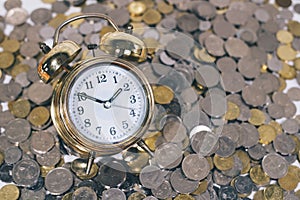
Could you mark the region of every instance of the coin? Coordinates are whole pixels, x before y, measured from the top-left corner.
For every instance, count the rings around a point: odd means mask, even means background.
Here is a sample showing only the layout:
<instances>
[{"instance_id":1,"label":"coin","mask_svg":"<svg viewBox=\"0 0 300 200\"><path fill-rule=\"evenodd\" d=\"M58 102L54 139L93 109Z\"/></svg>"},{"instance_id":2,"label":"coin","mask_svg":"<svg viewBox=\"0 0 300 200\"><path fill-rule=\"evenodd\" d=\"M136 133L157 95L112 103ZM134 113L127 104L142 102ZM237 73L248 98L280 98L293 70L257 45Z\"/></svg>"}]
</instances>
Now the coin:
<instances>
[{"instance_id":1,"label":"coin","mask_svg":"<svg viewBox=\"0 0 300 200\"><path fill-rule=\"evenodd\" d=\"M156 188L160 186L164 180L164 176L163 171L159 170L161 169L155 166L149 165L145 167L144 167L141 172L139 176L140 181L143 186L150 189Z\"/></svg>"},{"instance_id":2,"label":"coin","mask_svg":"<svg viewBox=\"0 0 300 200\"><path fill-rule=\"evenodd\" d=\"M13 167L13 179L18 185L26 187L29 187L33 186L37 183L40 172L40 170L39 166L34 160L28 159L26 160L21 160L16 163Z\"/></svg>"},{"instance_id":3,"label":"coin","mask_svg":"<svg viewBox=\"0 0 300 200\"><path fill-rule=\"evenodd\" d=\"M174 171L173 171L170 177L170 182L175 191L176 191L179 193L190 193L194 191L195 191L198 186L198 181L188 179L182 172L183 171L178 168Z\"/></svg>"},{"instance_id":4,"label":"coin","mask_svg":"<svg viewBox=\"0 0 300 200\"><path fill-rule=\"evenodd\" d=\"M208 161L204 158L196 154L190 154L183 159L182 164L182 170L186 177L192 180L199 180L197 181L204 179L209 173L209 166Z\"/></svg>"},{"instance_id":5,"label":"coin","mask_svg":"<svg viewBox=\"0 0 300 200\"><path fill-rule=\"evenodd\" d=\"M154 157L159 165L159 166L163 168L170 169L174 168L179 165L182 159L182 154L181 150L176 144L170 143L164 143L156 148L154 155Z\"/></svg>"},{"instance_id":6,"label":"coin","mask_svg":"<svg viewBox=\"0 0 300 200\"><path fill-rule=\"evenodd\" d=\"M45 187L51 194L58 195L62 194L69 190L72 187L73 183L73 176L71 172L67 169L62 167L58 167L58 168L53 169L46 175L45 180Z\"/></svg>"},{"instance_id":7,"label":"coin","mask_svg":"<svg viewBox=\"0 0 300 200\"><path fill-rule=\"evenodd\" d=\"M28 119L31 124L36 127L40 127L47 123L50 117L50 113L48 109L47 108L42 106L38 106L31 110L30 114L28 115Z\"/></svg>"},{"instance_id":8,"label":"coin","mask_svg":"<svg viewBox=\"0 0 300 200\"><path fill-rule=\"evenodd\" d=\"M105 200L117 199L120 200L126 200L126 196L125 196L124 192L117 188L110 188L110 189L103 191L102 195L102 199Z\"/></svg>"},{"instance_id":9,"label":"coin","mask_svg":"<svg viewBox=\"0 0 300 200\"><path fill-rule=\"evenodd\" d=\"M80 187L74 191L72 195L72 200L77 200L86 199L93 200L97 200L97 196L94 190L88 187Z\"/></svg>"},{"instance_id":10,"label":"coin","mask_svg":"<svg viewBox=\"0 0 300 200\"><path fill-rule=\"evenodd\" d=\"M0 190L0 198L4 200L17 200L19 198L20 192L18 187L12 184L10 184L3 186Z\"/></svg>"},{"instance_id":11,"label":"coin","mask_svg":"<svg viewBox=\"0 0 300 200\"><path fill-rule=\"evenodd\" d=\"M284 158L277 154L268 154L263 158L262 163L263 170L264 170L266 174L272 178L276 179L281 178L285 176L288 170L288 165Z\"/></svg>"},{"instance_id":12,"label":"coin","mask_svg":"<svg viewBox=\"0 0 300 200\"><path fill-rule=\"evenodd\" d=\"M44 131L38 131L40 132L36 132L32 133L32 135L30 139L30 146L32 151L37 154L44 154L48 152L49 150L53 148L55 142L52 134L48 132Z\"/></svg>"},{"instance_id":13,"label":"coin","mask_svg":"<svg viewBox=\"0 0 300 200\"><path fill-rule=\"evenodd\" d=\"M160 199L164 199L169 198L171 197L172 189L171 185L170 184L166 179L158 188L154 189L151 190L152 194L156 197Z\"/></svg>"}]
</instances>

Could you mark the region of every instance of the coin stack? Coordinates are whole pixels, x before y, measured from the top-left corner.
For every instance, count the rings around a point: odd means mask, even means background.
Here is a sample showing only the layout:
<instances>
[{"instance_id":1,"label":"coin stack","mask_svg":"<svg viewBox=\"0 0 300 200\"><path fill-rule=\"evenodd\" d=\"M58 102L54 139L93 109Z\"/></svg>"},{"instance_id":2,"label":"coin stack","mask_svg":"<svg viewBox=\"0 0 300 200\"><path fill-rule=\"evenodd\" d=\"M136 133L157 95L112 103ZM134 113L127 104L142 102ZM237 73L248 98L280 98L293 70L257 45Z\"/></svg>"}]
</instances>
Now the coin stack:
<instances>
[{"instance_id":1,"label":"coin stack","mask_svg":"<svg viewBox=\"0 0 300 200\"><path fill-rule=\"evenodd\" d=\"M223 200L248 199L265 200L300 199L300 191L297 187L300 180L300 136L299 132L300 116L296 106L300 99L300 16L300 5L290 0L277 0L271 2L263 0L164 0L100 0L96 1L74 0L57 1L53 0L41 0L40 4L45 6L34 9L30 14L24 7L30 1L6 0L0 14L0 128L0 177L1 183L0 200L54 199L121 200L154 200L158 199L193 200L219 199ZM151 156L138 146L133 146L116 156L97 158L89 174L85 174L86 162L84 158L68 156L69 152L57 134L50 117L50 103L55 82L48 85L41 82L37 74L37 64L42 57L39 47L39 42L52 40L56 28L65 20L83 13L103 13L109 15L121 29L125 29L130 23L133 27L133 34L145 42L149 55L149 60L143 63L135 63L146 76L151 84L155 101L154 118L143 139L153 153ZM101 36L115 30L104 21L92 19L75 21L62 32L61 40L72 40L81 45L83 49L76 61L103 54L100 50L92 52L86 47L90 44L99 44Z\"/></svg>"}]
</instances>

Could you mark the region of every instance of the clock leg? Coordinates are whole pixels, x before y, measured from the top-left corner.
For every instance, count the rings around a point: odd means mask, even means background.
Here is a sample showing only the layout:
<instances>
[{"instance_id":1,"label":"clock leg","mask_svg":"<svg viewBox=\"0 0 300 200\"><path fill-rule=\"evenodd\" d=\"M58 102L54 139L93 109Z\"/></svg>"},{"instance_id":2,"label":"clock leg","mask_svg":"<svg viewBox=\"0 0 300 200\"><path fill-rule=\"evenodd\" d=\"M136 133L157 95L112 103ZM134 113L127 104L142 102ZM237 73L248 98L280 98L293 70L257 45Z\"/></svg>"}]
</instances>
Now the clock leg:
<instances>
[{"instance_id":1,"label":"clock leg","mask_svg":"<svg viewBox=\"0 0 300 200\"><path fill-rule=\"evenodd\" d=\"M145 142L142 140L141 140L137 142L138 146L139 146L144 150L152 157L154 156L153 152L152 152Z\"/></svg>"},{"instance_id":2,"label":"clock leg","mask_svg":"<svg viewBox=\"0 0 300 200\"><path fill-rule=\"evenodd\" d=\"M89 153L89 155L86 168L86 172L84 173L89 174L95 158L95 151L94 153L93 151Z\"/></svg>"}]
</instances>

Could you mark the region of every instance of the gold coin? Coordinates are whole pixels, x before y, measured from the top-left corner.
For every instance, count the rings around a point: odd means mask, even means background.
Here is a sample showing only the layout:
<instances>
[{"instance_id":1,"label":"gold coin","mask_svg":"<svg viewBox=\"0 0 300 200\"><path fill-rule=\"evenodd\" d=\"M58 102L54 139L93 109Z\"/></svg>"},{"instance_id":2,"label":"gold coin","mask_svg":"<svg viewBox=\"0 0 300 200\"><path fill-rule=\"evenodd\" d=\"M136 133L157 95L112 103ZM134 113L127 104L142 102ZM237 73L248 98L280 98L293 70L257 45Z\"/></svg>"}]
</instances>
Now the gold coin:
<instances>
[{"instance_id":1,"label":"gold coin","mask_svg":"<svg viewBox=\"0 0 300 200\"><path fill-rule=\"evenodd\" d=\"M257 165L253 167L250 170L250 177L253 182L259 186L261 186L268 185L270 182L270 178L263 170L261 166L262 165Z\"/></svg>"},{"instance_id":2,"label":"gold coin","mask_svg":"<svg viewBox=\"0 0 300 200\"><path fill-rule=\"evenodd\" d=\"M50 115L49 111L46 107L42 106L38 106L40 107L35 107L30 113L28 117L29 120L31 124L37 127L39 127L45 124L49 121Z\"/></svg>"},{"instance_id":3,"label":"gold coin","mask_svg":"<svg viewBox=\"0 0 300 200\"><path fill-rule=\"evenodd\" d=\"M128 11L130 12L131 16L137 17L135 16L140 16L145 12L147 8L145 3L141 1L135 1L131 2L128 6Z\"/></svg>"},{"instance_id":4,"label":"gold coin","mask_svg":"<svg viewBox=\"0 0 300 200\"><path fill-rule=\"evenodd\" d=\"M70 193L65 194L62 199L63 200L72 200L72 198L73 192L68 192Z\"/></svg>"},{"instance_id":5,"label":"gold coin","mask_svg":"<svg viewBox=\"0 0 300 200\"><path fill-rule=\"evenodd\" d=\"M225 158L219 156L215 154L213 158L214 166L215 164L216 168L222 171L231 169L232 167L233 169L234 164L234 160L233 156L227 157L228 158L223 157Z\"/></svg>"},{"instance_id":6,"label":"gold coin","mask_svg":"<svg viewBox=\"0 0 300 200\"><path fill-rule=\"evenodd\" d=\"M54 166L41 166L40 169L41 177L45 178L48 173L53 169L56 167Z\"/></svg>"},{"instance_id":7,"label":"gold coin","mask_svg":"<svg viewBox=\"0 0 300 200\"><path fill-rule=\"evenodd\" d=\"M280 45L277 49L277 54L280 59L284 61L291 61L295 59L297 54L297 52L289 45Z\"/></svg>"},{"instance_id":8,"label":"gold coin","mask_svg":"<svg viewBox=\"0 0 300 200\"><path fill-rule=\"evenodd\" d=\"M157 3L157 7L158 11L164 14L171 14L169 13L173 12L174 8L173 5L169 4L164 1L161 1Z\"/></svg>"},{"instance_id":9,"label":"gold coin","mask_svg":"<svg viewBox=\"0 0 300 200\"><path fill-rule=\"evenodd\" d=\"M279 72L279 74L283 79L290 80L295 78L297 74L295 68L291 66L286 63L283 63L283 67L282 68ZM286 87L286 84L285 85Z\"/></svg>"},{"instance_id":10,"label":"gold coin","mask_svg":"<svg viewBox=\"0 0 300 200\"><path fill-rule=\"evenodd\" d=\"M298 59L297 57L294 61L294 66L296 70L300 70L300 56Z\"/></svg>"},{"instance_id":11,"label":"gold coin","mask_svg":"<svg viewBox=\"0 0 300 200\"><path fill-rule=\"evenodd\" d=\"M3 152L1 150L0 152L0 166L3 164L5 156Z\"/></svg>"},{"instance_id":12,"label":"gold coin","mask_svg":"<svg viewBox=\"0 0 300 200\"><path fill-rule=\"evenodd\" d=\"M155 6L153 5L155 5L153 0L141 0L141 2L143 2L146 6L147 8L151 8Z\"/></svg>"},{"instance_id":13,"label":"gold coin","mask_svg":"<svg viewBox=\"0 0 300 200\"><path fill-rule=\"evenodd\" d=\"M89 174L86 174L85 171L86 167L84 167L84 169L77 172L76 173L76 174L79 178L83 180L87 180L92 178L96 176L98 173L98 169L99 169L96 163L93 163L90 171Z\"/></svg>"},{"instance_id":14,"label":"gold coin","mask_svg":"<svg viewBox=\"0 0 300 200\"><path fill-rule=\"evenodd\" d=\"M3 200L17 200L19 197L20 193L19 189L16 185L10 184L6 185L4 185L0 190L0 199Z\"/></svg>"},{"instance_id":15,"label":"gold coin","mask_svg":"<svg viewBox=\"0 0 300 200\"><path fill-rule=\"evenodd\" d=\"M151 8L147 10L143 15L143 21L148 25L153 25L158 24L161 20L162 16L161 15L157 10Z\"/></svg>"},{"instance_id":16,"label":"gold coin","mask_svg":"<svg viewBox=\"0 0 300 200\"><path fill-rule=\"evenodd\" d=\"M188 194L179 194L173 199L176 200L195 200L195 198Z\"/></svg>"},{"instance_id":17,"label":"gold coin","mask_svg":"<svg viewBox=\"0 0 300 200\"><path fill-rule=\"evenodd\" d=\"M275 130L277 135L283 133L281 125L276 121L272 120L274 121L269 122L269 126L270 124Z\"/></svg>"},{"instance_id":18,"label":"gold coin","mask_svg":"<svg viewBox=\"0 0 300 200\"><path fill-rule=\"evenodd\" d=\"M210 168L211 171L214 167L214 165L212 157L208 156L209 157L206 157L207 162L208 161Z\"/></svg>"},{"instance_id":19,"label":"gold coin","mask_svg":"<svg viewBox=\"0 0 300 200\"><path fill-rule=\"evenodd\" d=\"M43 4L44 3L52 4L57 1L55 0L42 0Z\"/></svg>"},{"instance_id":20,"label":"gold coin","mask_svg":"<svg viewBox=\"0 0 300 200\"><path fill-rule=\"evenodd\" d=\"M287 174L283 177L278 179L278 183L282 189L287 190L285 191L290 191L295 190L299 182L298 174L298 170L299 168L295 166L290 166L289 165Z\"/></svg>"},{"instance_id":21,"label":"gold coin","mask_svg":"<svg viewBox=\"0 0 300 200\"><path fill-rule=\"evenodd\" d=\"M2 51L4 52L0 52L0 68L2 69L6 69L13 65L13 64L15 61L15 57L12 53L7 51Z\"/></svg>"},{"instance_id":22,"label":"gold coin","mask_svg":"<svg viewBox=\"0 0 300 200\"><path fill-rule=\"evenodd\" d=\"M156 50L162 47L161 46L161 45L156 39L152 38L144 38L143 40L147 48L148 52L148 54L152 55L155 54Z\"/></svg>"},{"instance_id":23,"label":"gold coin","mask_svg":"<svg viewBox=\"0 0 300 200\"><path fill-rule=\"evenodd\" d=\"M251 124L257 126L261 125L265 122L266 118L265 113L258 109L251 109L250 112L250 118L248 120Z\"/></svg>"},{"instance_id":24,"label":"gold coin","mask_svg":"<svg viewBox=\"0 0 300 200\"><path fill-rule=\"evenodd\" d=\"M254 193L253 200L264 200L264 191L263 190L258 190L255 194Z\"/></svg>"},{"instance_id":25,"label":"gold coin","mask_svg":"<svg viewBox=\"0 0 300 200\"><path fill-rule=\"evenodd\" d=\"M128 200L142 200L147 197L146 196L146 195L140 192L135 192L131 194L128 198Z\"/></svg>"},{"instance_id":26,"label":"gold coin","mask_svg":"<svg viewBox=\"0 0 300 200\"><path fill-rule=\"evenodd\" d=\"M261 73L265 73L268 72L268 66L265 64L264 63L261 67L260 71Z\"/></svg>"},{"instance_id":27,"label":"gold coin","mask_svg":"<svg viewBox=\"0 0 300 200\"><path fill-rule=\"evenodd\" d=\"M198 56L195 56L199 61L203 61L208 63L212 63L216 61L216 58L208 54L208 53L205 48L201 49L201 50L197 48L195 48L194 52L194 56L196 54Z\"/></svg>"},{"instance_id":28,"label":"gold coin","mask_svg":"<svg viewBox=\"0 0 300 200\"><path fill-rule=\"evenodd\" d=\"M294 21L292 20L288 22L287 27L288 25L288 30L295 36L299 37L300 35L300 23L298 21Z\"/></svg>"},{"instance_id":29,"label":"gold coin","mask_svg":"<svg viewBox=\"0 0 300 200\"><path fill-rule=\"evenodd\" d=\"M116 31L115 30L113 27L109 26L105 26L101 29L100 34L101 37L107 33L112 32Z\"/></svg>"},{"instance_id":30,"label":"gold coin","mask_svg":"<svg viewBox=\"0 0 300 200\"><path fill-rule=\"evenodd\" d=\"M3 41L1 44L1 45L4 50L4 51L8 51L13 53L17 52L20 48L20 42L17 40L10 39Z\"/></svg>"},{"instance_id":31,"label":"gold coin","mask_svg":"<svg viewBox=\"0 0 300 200\"><path fill-rule=\"evenodd\" d=\"M20 118L24 118L30 113L31 107L30 102L28 100L24 99L18 99L18 100L11 102L8 103L8 107L11 113L16 117Z\"/></svg>"},{"instance_id":32,"label":"gold coin","mask_svg":"<svg viewBox=\"0 0 300 200\"><path fill-rule=\"evenodd\" d=\"M196 190L190 194L196 195L199 195L203 193L207 190L208 186L208 181L206 180L202 180L204 181L200 181L198 186Z\"/></svg>"},{"instance_id":33,"label":"gold coin","mask_svg":"<svg viewBox=\"0 0 300 200\"><path fill-rule=\"evenodd\" d=\"M283 191L279 186L275 185L271 185L267 186L264 190L264 198L267 200L282 200L283 198Z\"/></svg>"},{"instance_id":34,"label":"gold coin","mask_svg":"<svg viewBox=\"0 0 300 200\"><path fill-rule=\"evenodd\" d=\"M227 110L224 116L225 120L234 120L238 118L240 114L240 110L238 106L238 105L235 104L235 103L228 101L227 104Z\"/></svg>"},{"instance_id":35,"label":"gold coin","mask_svg":"<svg viewBox=\"0 0 300 200\"><path fill-rule=\"evenodd\" d=\"M157 86L154 86L152 87L153 91L154 99L156 103L161 104L168 104L172 101L174 97L174 93L172 89L169 87L165 85L161 85Z\"/></svg>"},{"instance_id":36,"label":"gold coin","mask_svg":"<svg viewBox=\"0 0 300 200\"><path fill-rule=\"evenodd\" d=\"M161 132L156 132L151 135L146 137L145 137L144 141L147 146L148 146L151 151L155 151L156 147L156 142L158 138L162 136Z\"/></svg>"},{"instance_id":37,"label":"gold coin","mask_svg":"<svg viewBox=\"0 0 300 200\"><path fill-rule=\"evenodd\" d=\"M279 86L278 91L282 91L286 88L287 84L285 80L286 79L284 79L281 77L279 77L280 88Z\"/></svg>"},{"instance_id":38,"label":"gold coin","mask_svg":"<svg viewBox=\"0 0 300 200\"><path fill-rule=\"evenodd\" d=\"M263 124L265 125L261 125L258 129L259 135L259 139L260 137L259 141L261 144L265 144L266 145L271 143L276 137L277 136L276 131L271 125L269 125Z\"/></svg>"},{"instance_id":39,"label":"gold coin","mask_svg":"<svg viewBox=\"0 0 300 200\"><path fill-rule=\"evenodd\" d=\"M243 168L242 167L241 174L245 174L248 173L249 169L250 161L249 155L244 151L240 150L237 150L235 153L236 157L237 155L240 160L241 160Z\"/></svg>"},{"instance_id":40,"label":"gold coin","mask_svg":"<svg viewBox=\"0 0 300 200\"><path fill-rule=\"evenodd\" d=\"M21 64L14 65L11 70L10 73L10 75L14 78L19 74L23 72L28 72L31 68L29 65L20 63Z\"/></svg>"},{"instance_id":41,"label":"gold coin","mask_svg":"<svg viewBox=\"0 0 300 200\"><path fill-rule=\"evenodd\" d=\"M294 141L296 145L295 149L293 153L297 154L299 152L300 148L300 140L297 136L293 135L290 135L290 136Z\"/></svg>"},{"instance_id":42,"label":"gold coin","mask_svg":"<svg viewBox=\"0 0 300 200\"><path fill-rule=\"evenodd\" d=\"M66 17L64 14L58 14L48 22L48 25L51 26L56 29L57 27L67 19L67 15Z\"/></svg>"},{"instance_id":43,"label":"gold coin","mask_svg":"<svg viewBox=\"0 0 300 200\"><path fill-rule=\"evenodd\" d=\"M292 42L293 40L293 36L289 31L285 30L280 30L276 33L276 37L279 42L284 44L288 44Z\"/></svg>"}]
</instances>

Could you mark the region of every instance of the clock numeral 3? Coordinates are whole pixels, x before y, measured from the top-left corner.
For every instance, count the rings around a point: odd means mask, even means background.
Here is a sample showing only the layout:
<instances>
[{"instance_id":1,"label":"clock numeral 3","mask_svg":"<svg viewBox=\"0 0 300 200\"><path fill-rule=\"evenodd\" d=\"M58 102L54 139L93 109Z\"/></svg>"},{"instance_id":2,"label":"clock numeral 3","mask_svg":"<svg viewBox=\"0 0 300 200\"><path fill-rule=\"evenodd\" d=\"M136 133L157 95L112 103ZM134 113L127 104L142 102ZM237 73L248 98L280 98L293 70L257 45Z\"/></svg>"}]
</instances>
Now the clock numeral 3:
<instances>
[{"instance_id":1,"label":"clock numeral 3","mask_svg":"<svg viewBox=\"0 0 300 200\"><path fill-rule=\"evenodd\" d=\"M134 104L135 102L136 104L136 100L135 95L131 95L130 98L130 103Z\"/></svg>"}]
</instances>

